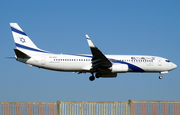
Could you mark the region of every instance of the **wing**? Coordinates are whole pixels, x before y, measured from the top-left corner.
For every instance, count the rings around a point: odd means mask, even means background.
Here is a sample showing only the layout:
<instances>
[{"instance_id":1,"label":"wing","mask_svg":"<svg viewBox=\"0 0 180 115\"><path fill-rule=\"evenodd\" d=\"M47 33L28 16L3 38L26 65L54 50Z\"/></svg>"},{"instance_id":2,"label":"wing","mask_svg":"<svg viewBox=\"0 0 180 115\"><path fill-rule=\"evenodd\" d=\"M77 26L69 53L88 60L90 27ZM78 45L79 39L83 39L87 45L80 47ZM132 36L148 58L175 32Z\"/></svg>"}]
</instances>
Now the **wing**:
<instances>
[{"instance_id":1,"label":"wing","mask_svg":"<svg viewBox=\"0 0 180 115\"><path fill-rule=\"evenodd\" d=\"M87 41L91 50L93 56L92 61L92 65L93 69L99 69L106 68L106 69L112 66L112 64L110 60L95 46L91 40L88 35L86 35Z\"/></svg>"}]
</instances>

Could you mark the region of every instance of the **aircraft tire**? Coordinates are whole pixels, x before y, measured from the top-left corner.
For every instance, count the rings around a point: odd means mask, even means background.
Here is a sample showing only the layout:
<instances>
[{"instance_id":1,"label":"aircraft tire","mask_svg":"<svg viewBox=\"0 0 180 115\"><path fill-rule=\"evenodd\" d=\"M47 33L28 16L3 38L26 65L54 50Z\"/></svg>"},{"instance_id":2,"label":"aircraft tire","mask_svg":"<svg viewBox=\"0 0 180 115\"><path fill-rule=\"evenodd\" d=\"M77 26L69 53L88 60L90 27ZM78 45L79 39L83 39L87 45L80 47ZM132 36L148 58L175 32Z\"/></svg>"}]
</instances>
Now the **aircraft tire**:
<instances>
[{"instance_id":1,"label":"aircraft tire","mask_svg":"<svg viewBox=\"0 0 180 115\"><path fill-rule=\"evenodd\" d=\"M90 76L89 79L90 81L94 81L95 79L95 77L94 76Z\"/></svg>"},{"instance_id":2,"label":"aircraft tire","mask_svg":"<svg viewBox=\"0 0 180 115\"><path fill-rule=\"evenodd\" d=\"M101 73L96 73L96 78L97 78L101 77Z\"/></svg>"},{"instance_id":3,"label":"aircraft tire","mask_svg":"<svg viewBox=\"0 0 180 115\"><path fill-rule=\"evenodd\" d=\"M159 79L162 79L164 77L160 76L159 75Z\"/></svg>"}]
</instances>

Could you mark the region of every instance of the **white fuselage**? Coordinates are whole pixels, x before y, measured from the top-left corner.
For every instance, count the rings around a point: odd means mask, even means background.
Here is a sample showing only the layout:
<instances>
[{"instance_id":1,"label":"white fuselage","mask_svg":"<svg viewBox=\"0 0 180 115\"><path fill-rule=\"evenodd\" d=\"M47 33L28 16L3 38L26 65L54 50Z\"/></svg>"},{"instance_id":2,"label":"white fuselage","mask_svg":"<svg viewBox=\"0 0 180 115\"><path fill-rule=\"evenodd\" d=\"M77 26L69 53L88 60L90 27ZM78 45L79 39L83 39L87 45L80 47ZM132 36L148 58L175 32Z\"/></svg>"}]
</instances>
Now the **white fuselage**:
<instances>
[{"instance_id":1,"label":"white fuselage","mask_svg":"<svg viewBox=\"0 0 180 115\"><path fill-rule=\"evenodd\" d=\"M33 57L29 59L27 59L17 58L18 61L41 68L43 68L58 71L77 72L91 72L92 60L92 55L84 55L86 54L78 55L69 55L59 54L55 54L43 53L45 54L31 56ZM106 55L107 58L114 64L118 63L119 64L127 64L128 66L128 71L126 72L160 72L169 71L177 67L175 64L164 58L160 57L153 56L135 55Z\"/></svg>"}]
</instances>

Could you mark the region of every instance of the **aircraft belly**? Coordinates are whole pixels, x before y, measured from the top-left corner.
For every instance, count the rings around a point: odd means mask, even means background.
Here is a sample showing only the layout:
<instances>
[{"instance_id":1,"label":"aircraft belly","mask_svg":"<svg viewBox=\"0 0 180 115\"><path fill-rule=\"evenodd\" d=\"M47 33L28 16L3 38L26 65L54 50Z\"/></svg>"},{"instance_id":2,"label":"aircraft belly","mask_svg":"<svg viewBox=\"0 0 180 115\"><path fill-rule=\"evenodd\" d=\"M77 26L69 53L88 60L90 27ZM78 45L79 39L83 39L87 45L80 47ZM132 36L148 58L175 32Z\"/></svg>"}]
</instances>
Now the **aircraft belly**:
<instances>
[{"instance_id":1,"label":"aircraft belly","mask_svg":"<svg viewBox=\"0 0 180 115\"><path fill-rule=\"evenodd\" d=\"M58 69L64 71L74 71L72 72L77 71L81 71L83 66L88 65L86 63L74 62L60 62L62 63L58 64Z\"/></svg>"}]
</instances>

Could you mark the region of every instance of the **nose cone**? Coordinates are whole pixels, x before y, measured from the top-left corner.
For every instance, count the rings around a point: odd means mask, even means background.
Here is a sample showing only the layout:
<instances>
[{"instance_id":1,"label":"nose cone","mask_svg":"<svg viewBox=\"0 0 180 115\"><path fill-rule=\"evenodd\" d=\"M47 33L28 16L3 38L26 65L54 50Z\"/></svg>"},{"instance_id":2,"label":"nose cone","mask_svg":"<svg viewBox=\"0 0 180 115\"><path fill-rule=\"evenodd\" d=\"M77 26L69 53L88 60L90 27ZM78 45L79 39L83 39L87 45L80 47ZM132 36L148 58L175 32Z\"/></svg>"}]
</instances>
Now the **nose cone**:
<instances>
[{"instance_id":1,"label":"nose cone","mask_svg":"<svg viewBox=\"0 0 180 115\"><path fill-rule=\"evenodd\" d=\"M177 68L177 65L173 63L172 64L171 66L173 70L174 69Z\"/></svg>"}]
</instances>

